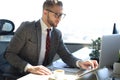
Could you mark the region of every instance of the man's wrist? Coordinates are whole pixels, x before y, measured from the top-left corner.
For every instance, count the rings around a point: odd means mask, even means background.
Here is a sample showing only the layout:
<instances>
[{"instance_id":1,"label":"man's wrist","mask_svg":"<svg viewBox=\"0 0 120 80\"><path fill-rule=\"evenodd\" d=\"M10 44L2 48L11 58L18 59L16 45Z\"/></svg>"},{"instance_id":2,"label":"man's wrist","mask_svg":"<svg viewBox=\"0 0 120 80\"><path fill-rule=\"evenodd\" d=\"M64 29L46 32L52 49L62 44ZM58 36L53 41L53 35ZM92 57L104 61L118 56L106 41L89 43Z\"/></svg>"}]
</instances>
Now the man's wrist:
<instances>
[{"instance_id":1,"label":"man's wrist","mask_svg":"<svg viewBox=\"0 0 120 80\"><path fill-rule=\"evenodd\" d=\"M81 60L79 60L76 62L76 66L80 68L82 67L80 66L81 62L84 62Z\"/></svg>"},{"instance_id":2,"label":"man's wrist","mask_svg":"<svg viewBox=\"0 0 120 80\"><path fill-rule=\"evenodd\" d=\"M24 71L26 72L33 66L31 64L27 64L25 67Z\"/></svg>"}]
</instances>

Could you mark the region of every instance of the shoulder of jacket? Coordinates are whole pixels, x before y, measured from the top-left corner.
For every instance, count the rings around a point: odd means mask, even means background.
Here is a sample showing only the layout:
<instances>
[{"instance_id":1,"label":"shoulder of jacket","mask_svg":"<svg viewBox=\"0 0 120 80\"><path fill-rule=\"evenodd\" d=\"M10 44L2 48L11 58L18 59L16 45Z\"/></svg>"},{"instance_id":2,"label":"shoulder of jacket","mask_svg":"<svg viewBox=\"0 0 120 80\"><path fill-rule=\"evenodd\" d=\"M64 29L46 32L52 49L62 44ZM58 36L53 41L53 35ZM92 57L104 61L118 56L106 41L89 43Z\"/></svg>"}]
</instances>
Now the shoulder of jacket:
<instances>
[{"instance_id":1,"label":"shoulder of jacket","mask_svg":"<svg viewBox=\"0 0 120 80\"><path fill-rule=\"evenodd\" d=\"M21 23L24 25L29 25L30 26L35 24L35 21L25 21Z\"/></svg>"}]
</instances>

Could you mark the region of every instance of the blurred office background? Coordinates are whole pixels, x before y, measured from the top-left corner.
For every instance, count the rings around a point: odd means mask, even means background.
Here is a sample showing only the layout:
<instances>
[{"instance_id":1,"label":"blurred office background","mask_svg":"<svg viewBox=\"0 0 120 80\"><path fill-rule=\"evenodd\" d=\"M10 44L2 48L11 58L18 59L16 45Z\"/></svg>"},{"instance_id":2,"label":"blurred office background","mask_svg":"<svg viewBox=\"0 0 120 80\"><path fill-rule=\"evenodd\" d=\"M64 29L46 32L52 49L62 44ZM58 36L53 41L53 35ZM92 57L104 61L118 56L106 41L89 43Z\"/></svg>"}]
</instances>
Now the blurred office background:
<instances>
[{"instance_id":1,"label":"blurred office background","mask_svg":"<svg viewBox=\"0 0 120 80\"><path fill-rule=\"evenodd\" d=\"M63 2L64 6L64 13L66 13L66 17L60 22L57 28L61 30L63 35L63 39L66 44L68 45L70 50L73 49L75 49L71 51L74 52L78 48L82 47L81 46L77 44L88 44L91 40L103 35L112 34L113 28L114 23L116 23L116 27L119 33L120 29L120 9L119 11L120 5L119 6L120 0L60 0ZM0 19L8 19L14 22L15 26L15 31L23 21L31 21L40 19L42 15L42 5L45 0L0 0ZM72 48L71 46L72 44Z\"/></svg>"}]
</instances>

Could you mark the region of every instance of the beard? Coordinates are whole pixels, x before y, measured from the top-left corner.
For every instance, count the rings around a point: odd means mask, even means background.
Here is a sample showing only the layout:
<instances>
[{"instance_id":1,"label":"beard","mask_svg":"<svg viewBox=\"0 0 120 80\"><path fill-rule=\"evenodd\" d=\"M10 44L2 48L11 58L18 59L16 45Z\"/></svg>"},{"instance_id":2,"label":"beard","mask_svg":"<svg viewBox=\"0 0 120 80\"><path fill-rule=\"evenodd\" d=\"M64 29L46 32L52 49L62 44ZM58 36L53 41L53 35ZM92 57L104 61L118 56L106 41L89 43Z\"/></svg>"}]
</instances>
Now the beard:
<instances>
[{"instance_id":1,"label":"beard","mask_svg":"<svg viewBox=\"0 0 120 80\"><path fill-rule=\"evenodd\" d=\"M49 26L56 27L58 26L56 25L50 20L48 20L48 23L51 25Z\"/></svg>"},{"instance_id":2,"label":"beard","mask_svg":"<svg viewBox=\"0 0 120 80\"><path fill-rule=\"evenodd\" d=\"M56 25L50 18L48 14L47 21L50 25L50 26L54 27L57 27L57 23Z\"/></svg>"}]
</instances>

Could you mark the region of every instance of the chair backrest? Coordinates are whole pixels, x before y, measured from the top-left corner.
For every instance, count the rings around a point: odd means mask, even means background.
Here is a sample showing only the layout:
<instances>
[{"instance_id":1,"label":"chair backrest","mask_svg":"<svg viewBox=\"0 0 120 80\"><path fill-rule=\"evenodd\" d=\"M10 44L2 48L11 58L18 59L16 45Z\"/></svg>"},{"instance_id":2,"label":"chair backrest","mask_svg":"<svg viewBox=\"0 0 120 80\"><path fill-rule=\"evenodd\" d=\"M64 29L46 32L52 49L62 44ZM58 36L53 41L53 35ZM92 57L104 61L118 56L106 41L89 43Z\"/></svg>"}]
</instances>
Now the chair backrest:
<instances>
[{"instance_id":1,"label":"chair backrest","mask_svg":"<svg viewBox=\"0 0 120 80\"><path fill-rule=\"evenodd\" d=\"M0 35L5 35L12 34L14 30L15 26L13 22L10 20L4 19L0 19Z\"/></svg>"},{"instance_id":2,"label":"chair backrest","mask_svg":"<svg viewBox=\"0 0 120 80\"><path fill-rule=\"evenodd\" d=\"M12 37L11 36L13 36L14 35L14 32L13 33L15 26L14 23L11 20L7 20L7 19L0 19L0 80L2 76L1 75L3 75L5 72L7 72L7 68L8 68L8 66L10 66L9 63L6 61L6 59L4 58L4 53L8 45L10 40L11 40ZM9 36L10 36L10 37ZM10 39L9 38L10 38ZM9 39L9 40L8 40Z\"/></svg>"}]
</instances>

